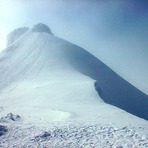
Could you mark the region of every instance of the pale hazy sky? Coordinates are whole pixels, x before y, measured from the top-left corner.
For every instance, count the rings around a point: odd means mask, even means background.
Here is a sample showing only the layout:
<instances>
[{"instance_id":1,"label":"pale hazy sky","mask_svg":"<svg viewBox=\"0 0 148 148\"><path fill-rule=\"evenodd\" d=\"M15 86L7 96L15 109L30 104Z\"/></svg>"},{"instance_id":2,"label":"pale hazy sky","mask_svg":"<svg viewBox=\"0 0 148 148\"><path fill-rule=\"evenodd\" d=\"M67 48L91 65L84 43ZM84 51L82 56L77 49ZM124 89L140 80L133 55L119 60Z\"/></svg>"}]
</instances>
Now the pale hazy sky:
<instances>
[{"instance_id":1,"label":"pale hazy sky","mask_svg":"<svg viewBox=\"0 0 148 148\"><path fill-rule=\"evenodd\" d=\"M0 0L0 51L5 47L6 41L6 37L9 32L18 27L29 27L41 22L47 24L55 35L72 42L86 49L96 56L116 71L122 76L126 79L129 79L132 83L136 83L136 85L142 81L143 83L143 87L148 88L148 41L147 43L148 35L148 0ZM129 73L127 76L127 72Z\"/></svg>"}]
</instances>

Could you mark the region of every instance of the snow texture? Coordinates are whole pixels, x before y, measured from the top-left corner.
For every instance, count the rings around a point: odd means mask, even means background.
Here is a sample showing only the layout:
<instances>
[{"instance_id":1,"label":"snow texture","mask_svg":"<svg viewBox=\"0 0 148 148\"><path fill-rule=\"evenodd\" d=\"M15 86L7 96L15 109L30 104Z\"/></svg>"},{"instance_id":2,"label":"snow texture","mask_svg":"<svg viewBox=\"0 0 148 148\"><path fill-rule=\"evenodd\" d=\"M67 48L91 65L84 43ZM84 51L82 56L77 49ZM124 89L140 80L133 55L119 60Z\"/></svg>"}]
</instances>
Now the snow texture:
<instances>
[{"instance_id":1,"label":"snow texture","mask_svg":"<svg viewBox=\"0 0 148 148\"><path fill-rule=\"evenodd\" d=\"M142 127L130 127L126 126L122 127L118 127L114 125L104 124L105 125L98 124L94 124L96 125L76 125L78 126L71 125L59 127L55 126L52 128L37 127L32 126L28 128L18 127L9 128L9 132L5 136L1 136L0 139L0 147L16 147L21 145L21 147L48 147L61 148L65 147L70 148L76 147L77 148L83 148L87 147L92 148L101 148L99 147L109 148L113 147L120 148L140 148L138 147L144 148L148 147L148 133L147 135Z\"/></svg>"}]
</instances>

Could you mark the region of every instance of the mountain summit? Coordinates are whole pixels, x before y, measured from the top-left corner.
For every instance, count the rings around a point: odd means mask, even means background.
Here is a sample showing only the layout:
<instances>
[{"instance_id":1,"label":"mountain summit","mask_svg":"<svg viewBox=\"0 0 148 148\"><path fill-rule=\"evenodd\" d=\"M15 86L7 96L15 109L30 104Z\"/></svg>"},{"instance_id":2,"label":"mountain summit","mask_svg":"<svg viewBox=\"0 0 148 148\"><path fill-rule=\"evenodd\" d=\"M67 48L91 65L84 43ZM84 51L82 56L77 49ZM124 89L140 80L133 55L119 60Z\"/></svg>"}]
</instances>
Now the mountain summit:
<instances>
[{"instance_id":1,"label":"mountain summit","mask_svg":"<svg viewBox=\"0 0 148 148\"><path fill-rule=\"evenodd\" d=\"M52 34L52 33L50 29L47 25L40 23L38 24L36 24L32 29L33 32L44 32Z\"/></svg>"}]
</instances>

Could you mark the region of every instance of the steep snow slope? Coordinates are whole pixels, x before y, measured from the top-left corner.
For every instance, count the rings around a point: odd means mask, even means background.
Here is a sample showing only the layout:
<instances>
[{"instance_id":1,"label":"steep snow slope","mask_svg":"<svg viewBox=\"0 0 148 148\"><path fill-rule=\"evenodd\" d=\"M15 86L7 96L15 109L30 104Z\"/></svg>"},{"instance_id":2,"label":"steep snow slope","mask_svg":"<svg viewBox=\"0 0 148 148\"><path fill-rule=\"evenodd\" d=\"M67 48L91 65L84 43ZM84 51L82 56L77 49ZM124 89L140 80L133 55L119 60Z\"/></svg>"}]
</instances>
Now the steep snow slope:
<instances>
[{"instance_id":1,"label":"steep snow slope","mask_svg":"<svg viewBox=\"0 0 148 148\"><path fill-rule=\"evenodd\" d=\"M76 120L91 121L95 122L99 121L106 122L117 122L121 124L124 120L130 123L137 120L141 123L147 123L117 108L103 102L95 90L94 83L97 79L96 87L97 91L99 87L100 96L105 100L108 99L112 101L113 97L117 103L119 99L123 104L122 98L125 104L129 104L123 98L127 97L128 99L131 97L139 98L138 94L146 99L148 98L141 92L127 82L126 82L100 61L89 53L81 48L54 36L46 26L40 24L33 29L26 32L18 39L2 52L0 59L0 100L4 109L0 113L1 116L10 112L20 114L27 123L31 123L33 124L41 122L54 121ZM144 105L142 99L142 106L140 114L142 112L148 113L145 107L147 104L147 99ZM142 115L136 114L147 119L147 114ZM141 100L139 100L139 104L141 104Z\"/></svg>"}]
</instances>

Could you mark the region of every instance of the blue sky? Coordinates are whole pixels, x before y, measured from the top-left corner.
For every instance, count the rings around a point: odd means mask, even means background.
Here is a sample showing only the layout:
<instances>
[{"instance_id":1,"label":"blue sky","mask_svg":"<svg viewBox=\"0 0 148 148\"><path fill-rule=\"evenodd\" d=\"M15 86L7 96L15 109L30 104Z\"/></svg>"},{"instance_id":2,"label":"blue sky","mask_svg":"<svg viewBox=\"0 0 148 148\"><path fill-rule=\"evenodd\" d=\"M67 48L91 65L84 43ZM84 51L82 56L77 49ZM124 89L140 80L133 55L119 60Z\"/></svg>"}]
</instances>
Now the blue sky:
<instances>
[{"instance_id":1,"label":"blue sky","mask_svg":"<svg viewBox=\"0 0 148 148\"><path fill-rule=\"evenodd\" d=\"M1 29L1 33L5 38L6 34L15 28L23 26L31 26L36 23L41 22L45 23L50 26L53 31L56 35L62 36L64 38L69 38L73 41L75 39L71 39L72 34L79 33L81 35L89 33L93 35L94 37L104 39L110 40L111 38L116 40L119 39L127 39L133 42L137 42L137 40L141 40L142 44L143 44L142 48L145 48L147 33L148 33L147 29L148 21L148 14L147 7L148 9L148 4L147 0L86 0L43 0L45 1L39 0L10 0L4 1L6 0L0 0L0 12L1 24L0 22Z\"/></svg>"},{"instance_id":2,"label":"blue sky","mask_svg":"<svg viewBox=\"0 0 148 148\"><path fill-rule=\"evenodd\" d=\"M47 24L51 29L54 34L62 38L72 42L84 48L89 51L100 59L126 79L132 83L137 86L141 83L140 89L148 89L148 44L147 40L148 36L148 1L146 0L6 0L0 0L0 44L0 50L4 49L6 42L6 37L9 32L17 27L30 26L41 22Z\"/></svg>"}]
</instances>

